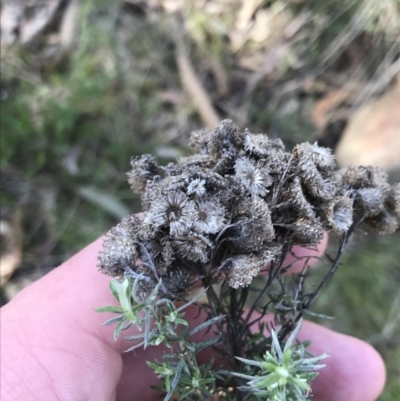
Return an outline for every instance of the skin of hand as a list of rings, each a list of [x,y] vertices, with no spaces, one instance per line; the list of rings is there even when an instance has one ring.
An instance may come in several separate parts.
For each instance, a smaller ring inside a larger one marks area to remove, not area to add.
[[[98,273],[96,266],[96,258],[103,241],[99,239],[56,269],[21,292],[9,303],[1,309],[1,388],[0,397],[2,401],[53,401],[147,401],[160,399],[160,394],[149,388],[159,380],[146,364],[147,360],[162,359],[163,347],[154,347],[129,353],[122,352],[132,345],[121,338],[113,341],[113,327],[102,327],[102,323],[113,315],[93,312],[96,307],[117,304],[109,290],[110,278]],[[337,333],[310,322],[305,322],[299,335],[300,340],[312,340],[310,350],[317,356],[328,350],[330,356],[324,362],[326,366],[312,384],[315,401],[374,401],[383,388],[385,380],[385,370],[381,357],[372,347],[358,339]],[[186,317],[192,324],[200,324],[203,316],[199,316],[197,308],[187,308]],[[205,350],[199,359],[207,361],[213,350]],[[310,254],[310,250],[297,248],[296,255]],[[204,333],[198,332],[193,337],[198,336],[199,341],[204,340]],[[129,335],[136,333],[133,328]]]

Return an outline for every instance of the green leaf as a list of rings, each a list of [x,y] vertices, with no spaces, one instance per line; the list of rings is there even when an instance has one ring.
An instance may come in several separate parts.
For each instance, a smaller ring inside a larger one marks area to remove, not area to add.
[[[282,360],[283,355],[281,347],[279,343],[279,341],[276,334],[274,330],[271,330],[272,346],[271,352],[274,353],[273,351],[275,351],[277,354],[280,360]]]
[[[300,330],[302,326],[303,319],[300,319],[296,327],[291,334],[286,343],[283,351],[285,351],[291,347]]]
[[[149,367],[155,371],[157,369],[158,369],[159,366],[160,365],[150,361],[146,361],[146,363]]]
[[[285,350],[283,354],[282,365],[284,367],[287,369],[289,368],[292,356],[292,352],[290,348],[289,348]]]
[[[205,384],[209,384],[215,382],[215,378],[203,378],[205,379],[200,379],[200,382]]]
[[[150,316],[147,312],[145,318],[145,332],[146,336],[144,338],[144,349],[146,349],[149,341],[151,341],[152,333],[154,336],[154,330],[150,332]]]
[[[187,303],[178,308],[177,311],[179,312],[184,309],[193,304],[198,300],[207,292],[208,288],[206,288],[206,289],[197,295],[191,300]]]
[[[305,379],[296,378],[290,377],[288,377],[288,382],[292,383],[293,385],[301,388],[310,392],[311,388]]]
[[[97,188],[92,187],[88,186],[79,186],[77,193],[85,199],[98,207],[108,213],[120,219],[124,218],[130,214],[130,209],[124,204],[116,197],[108,193]]]
[[[185,320],[183,319],[178,317],[178,318],[175,319],[175,323],[178,324],[185,325],[183,326],[187,326],[190,324]]]
[[[124,319],[120,321],[116,328],[115,327],[114,336],[114,340],[118,340],[117,339],[119,336],[121,331],[128,329],[132,324],[131,322],[127,321],[126,317],[124,315]]]
[[[189,331],[187,335],[190,336],[196,333],[197,332],[202,330],[208,327],[213,324],[218,322],[224,319],[225,317],[225,315],[221,315],[207,321],[201,324],[193,329]]]
[[[97,312],[104,313],[102,312],[119,313],[123,313],[123,309],[121,307],[111,306],[104,306],[106,307],[102,307],[94,309]]]
[[[197,353],[206,348],[213,345],[217,344],[220,340],[221,336],[219,334],[217,337],[210,339],[200,343],[196,344],[196,353]]]
[[[111,292],[115,298],[119,301],[119,294],[121,285],[118,281],[113,279],[113,280],[110,281],[110,288]]]
[[[146,335],[146,333],[143,333],[135,335],[131,336],[127,336],[123,338],[128,341],[132,341],[140,339],[144,339],[144,338]]]
[[[142,342],[140,343],[135,345],[124,351],[124,353],[127,353],[132,351],[143,346],[144,344],[144,342]]]
[[[239,377],[245,379],[250,380],[250,381],[255,379],[255,377],[248,375],[236,372],[224,371],[225,372],[236,377]]]
[[[177,386],[178,385],[182,370],[183,366],[183,359],[180,359],[180,360],[176,369],[175,375],[168,392],[164,399],[164,401],[169,401],[172,397]]]
[[[252,360],[246,359],[239,357],[237,357],[235,358],[242,362],[249,365],[256,366],[261,368],[263,366],[263,362]]]
[[[114,317],[108,320],[103,323],[103,326],[108,326],[119,322],[125,318],[125,316],[123,315],[119,315],[121,316]]]
[[[191,393],[195,392],[195,389],[189,387],[184,391],[183,391],[180,398],[178,399],[181,401],[186,399]]]
[[[278,383],[281,377],[277,374],[273,373],[270,374],[256,379],[255,381],[256,387],[268,389],[272,384],[277,383]]]
[[[159,346],[161,343],[165,341],[165,336],[163,335],[161,335],[157,337],[153,342],[153,343],[155,346]]]

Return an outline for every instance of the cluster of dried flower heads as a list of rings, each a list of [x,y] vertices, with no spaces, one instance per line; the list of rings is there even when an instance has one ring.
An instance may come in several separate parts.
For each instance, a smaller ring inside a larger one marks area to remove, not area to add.
[[[354,225],[383,234],[395,232],[400,221],[400,184],[390,185],[384,172],[376,167],[353,166],[337,171],[334,158],[329,149],[306,143],[296,146],[292,152],[286,152],[280,139],[269,139],[265,134],[252,134],[248,130],[242,131],[229,120],[224,120],[212,131],[202,130],[192,133],[190,144],[198,153],[166,166],[159,166],[154,157],[149,155],[133,158],[128,180],[133,190],[142,196],[143,214],[126,218],[108,233],[99,257],[99,267],[102,272],[118,278],[139,276],[142,289],[145,295],[161,280],[163,293],[172,298],[180,296],[207,271],[215,281],[225,278],[231,287],[236,288],[249,285],[254,277],[271,262],[280,258],[285,244],[311,247],[319,244],[326,230],[341,234]]]

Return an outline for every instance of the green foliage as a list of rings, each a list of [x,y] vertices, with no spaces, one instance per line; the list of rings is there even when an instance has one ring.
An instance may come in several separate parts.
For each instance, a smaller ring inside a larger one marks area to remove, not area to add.
[[[282,349],[276,333],[271,329],[272,344],[271,351],[267,351],[262,361],[251,360],[237,357],[238,360],[247,365],[247,370],[253,370],[254,374],[233,373],[234,376],[244,379],[247,382],[239,388],[248,393],[248,398],[251,395],[272,401],[304,401],[309,400],[311,388],[309,384],[317,375],[316,371],[326,366],[317,363],[328,356],[326,354],[316,357],[312,357],[306,352],[306,348],[309,344],[300,342],[294,345],[295,338],[301,327],[301,320],[286,342],[284,348]]]
[[[114,335],[115,341],[123,331],[134,325],[139,334],[125,336],[125,340],[136,342],[127,352],[141,347],[165,345],[169,353],[164,352],[163,361],[146,361],[160,380],[160,384],[154,388],[164,393],[164,401],[168,401],[174,397],[180,400],[209,400],[214,394],[219,393],[223,399],[232,400],[240,399],[226,387],[219,387],[218,383],[232,383],[232,379],[236,377],[239,381],[238,390],[244,392],[246,399],[252,400],[267,399],[271,401],[307,401],[311,389],[309,384],[317,375],[316,371],[324,367],[317,363],[328,355],[313,357],[306,350],[309,343],[294,342],[301,327],[301,320],[284,344],[283,349],[275,331],[271,330],[271,347],[262,360],[236,357],[245,366],[243,373],[228,371],[221,368],[216,369],[213,357],[208,364],[198,364],[196,357],[198,353],[206,348],[219,344],[222,338],[218,335],[199,342],[192,342],[191,337],[197,332],[208,329],[224,320],[224,315],[209,319],[190,330],[183,311],[203,297],[207,290],[203,291],[190,301],[179,307],[168,299],[158,297],[161,281],[149,296],[144,298],[140,289],[143,276],[137,275],[133,282],[127,277],[121,282],[113,280],[110,284],[110,289],[120,306],[110,306],[99,308],[95,311],[114,313],[118,315],[106,321],[104,325],[116,324]],[[260,324],[260,332],[251,338],[249,342],[254,342],[263,338],[264,325]]]
[[[164,298],[158,299],[157,296],[162,282],[158,284],[149,296],[144,299],[140,290],[140,282],[144,276],[138,275],[131,284],[131,279],[126,278],[121,282],[113,280],[110,284],[111,291],[119,303],[119,307],[108,306],[97,309],[95,311],[116,313],[118,315],[106,321],[103,325],[117,324],[114,333],[114,339],[118,338],[122,331],[134,325],[140,334],[126,336],[125,340],[137,342],[126,351],[128,352],[141,347],[165,345],[170,353],[164,353],[163,362],[153,361],[147,361],[148,365],[160,379],[160,385],[156,388],[165,394],[164,401],[170,400],[175,395],[181,400],[199,400],[208,399],[213,391],[218,372],[213,370],[214,360],[208,364],[198,365],[196,355],[205,348],[218,344],[220,337],[216,336],[201,342],[193,342],[189,338],[197,332],[208,328],[215,323],[222,320],[225,316],[220,316],[205,322],[190,330],[188,322],[184,318],[185,314],[184,310],[203,296],[204,292],[178,308],[171,300]]]
[[[5,50],[2,58],[1,99],[0,171],[6,183],[1,204],[22,206],[27,253],[35,253],[34,248],[44,246],[60,256],[52,265],[59,263],[86,244],[100,236],[109,227],[129,211],[138,211],[140,207],[137,197],[126,193],[127,186],[124,172],[128,170],[130,157],[163,144],[165,128],[170,129],[172,120],[177,117],[160,101],[159,92],[167,87],[174,89],[179,82],[168,47],[171,41],[164,32],[165,28],[135,15],[121,15],[121,2],[84,0],[79,6],[79,33],[73,50],[58,68],[42,69],[36,54],[27,49],[15,47]],[[9,171],[18,172],[18,181]],[[44,197],[50,201],[45,204]]]

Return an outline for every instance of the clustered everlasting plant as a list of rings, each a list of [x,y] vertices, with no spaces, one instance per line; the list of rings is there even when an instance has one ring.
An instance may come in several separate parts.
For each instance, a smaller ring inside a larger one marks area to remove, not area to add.
[[[132,325],[137,326],[140,334],[125,338],[133,343],[132,348],[166,345],[163,361],[147,361],[160,379],[159,390],[163,392],[165,399],[208,400],[214,396],[227,400],[308,400],[311,396],[310,384],[326,355],[314,357],[307,350],[308,343],[296,340],[303,316],[308,313],[312,302],[337,269],[340,257],[349,238],[355,229],[370,230],[383,234],[393,233],[398,228],[400,217],[400,185],[388,185],[386,174],[378,168],[353,166],[338,171],[330,150],[304,142],[288,153],[280,140],[270,139],[265,135],[242,131],[229,120],[224,120],[212,131],[202,130],[192,133],[190,143],[197,153],[165,166],[158,165],[154,157],[149,155],[133,158],[128,180],[133,190],[141,194],[143,213],[126,218],[109,232],[99,255],[99,270],[113,277],[111,288],[121,307],[105,307],[98,310],[118,313],[105,324],[117,323],[115,337]],[[330,265],[324,279],[310,291],[306,286],[309,257],[295,261],[304,263],[302,273],[297,276],[286,274],[293,265],[284,264],[294,245],[313,249],[320,243],[326,231],[341,235],[336,257],[330,258]],[[185,308],[195,304],[207,317],[206,321],[191,329],[185,319]],[[207,364],[198,364],[196,354],[209,346],[224,364],[220,366],[212,360]],[[193,342],[192,335],[202,330],[211,333],[202,343]],[[254,278],[263,271],[262,286],[252,284]],[[199,282],[203,290],[193,297],[190,291]],[[273,316],[267,328],[263,318],[267,313]]]

